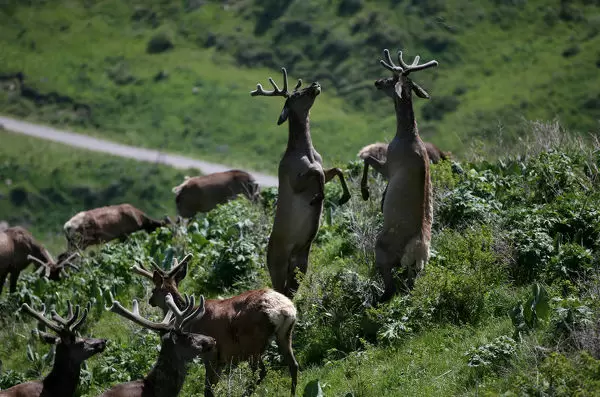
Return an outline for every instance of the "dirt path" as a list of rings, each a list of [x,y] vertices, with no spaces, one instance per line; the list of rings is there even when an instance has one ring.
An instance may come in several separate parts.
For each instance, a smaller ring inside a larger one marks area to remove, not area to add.
[[[17,133],[48,140],[71,146],[131,159],[168,165],[178,169],[196,168],[204,174],[225,171],[233,168],[227,166],[194,159],[178,155],[169,154],[156,150],[125,145],[80,134],[22,121],[8,117],[0,116],[0,125],[9,132]],[[266,174],[251,172],[259,184],[266,187],[277,186],[278,182],[277,178]]]

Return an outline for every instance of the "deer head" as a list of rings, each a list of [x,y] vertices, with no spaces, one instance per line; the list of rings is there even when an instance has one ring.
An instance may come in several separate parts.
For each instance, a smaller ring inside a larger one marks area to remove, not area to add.
[[[283,78],[283,89],[280,89],[270,76],[269,81],[274,89],[271,91],[265,91],[261,84],[257,84],[257,89],[251,92],[251,96],[281,96],[287,98],[277,123],[279,126],[286,121],[291,113],[301,116],[307,116],[310,109],[314,103],[315,98],[321,93],[321,87],[318,82],[314,82],[308,87],[300,89],[303,80],[299,79],[292,93],[288,92],[288,81],[286,68],[282,68]]]
[[[67,257],[66,254],[59,255],[59,262],[55,261],[47,252],[47,261],[45,262],[31,255],[28,255],[28,259],[34,261],[40,265],[36,271],[41,277],[45,277],[51,280],[56,281],[60,280],[61,277],[65,277],[68,275],[65,270],[67,266],[79,271],[79,267],[70,262],[72,259],[79,255],[78,253],[74,253]]]
[[[200,297],[199,305],[195,308],[195,297],[184,296],[184,307],[180,310],[175,303],[171,295],[167,294],[165,298],[165,303],[169,310],[162,321],[158,323],[147,320],[139,314],[139,306],[137,300],[133,299],[133,311],[129,311],[111,296],[112,306],[107,309],[145,328],[153,331],[161,335],[162,349],[166,349],[173,348],[177,356],[184,361],[190,361],[198,355],[207,355],[215,351],[216,347],[216,342],[214,338],[199,334],[189,333],[189,325],[203,316],[205,311],[204,300],[203,296]]]
[[[154,271],[152,272],[146,269],[142,264],[138,264],[132,267],[133,271],[153,281],[154,285],[151,296],[149,300],[149,304],[154,307],[160,307],[165,313],[168,309],[166,302],[166,296],[170,294],[181,300],[182,298],[178,290],[178,285],[187,276],[187,264],[192,255],[188,253],[179,263],[177,258],[173,258],[171,269],[167,271],[161,269],[153,263]]]
[[[41,311],[36,311],[27,304],[23,304],[21,310],[27,314],[38,320],[39,324],[52,330],[57,336],[43,331],[37,331],[41,340],[50,344],[56,344],[58,349],[63,349],[66,353],[69,362],[78,365],[90,357],[103,351],[106,346],[106,339],[82,338],[77,336],[78,330],[83,324],[88,314],[91,307],[91,302],[87,306],[82,312],[78,304],[74,310],[70,301],[67,301],[68,307],[68,315],[66,319],[57,314],[55,310],[51,311],[52,320],[45,317],[45,308],[44,304]]]
[[[380,89],[392,98],[396,96],[400,98],[410,98],[412,91],[419,97],[428,99],[429,95],[426,91],[408,77],[409,73],[426,69],[437,66],[438,62],[434,60],[418,65],[420,58],[417,54],[412,64],[409,65],[404,62],[402,55],[402,51],[398,51],[398,61],[399,65],[395,65],[392,60],[388,49],[384,49],[384,54],[385,60],[380,60],[381,65],[393,73],[393,77],[377,80],[375,83],[376,88]]]

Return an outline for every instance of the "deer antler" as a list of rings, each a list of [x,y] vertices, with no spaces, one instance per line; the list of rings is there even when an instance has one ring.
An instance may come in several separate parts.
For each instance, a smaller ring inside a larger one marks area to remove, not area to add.
[[[178,272],[180,268],[186,264],[192,257],[192,253],[188,253],[180,262],[175,258],[173,258],[173,263],[171,268],[168,273],[168,277],[172,277],[173,276]]]
[[[160,323],[150,321],[142,317],[139,313],[139,308],[138,301],[134,299],[133,302],[133,311],[129,311],[122,306],[118,301],[114,300],[112,294],[109,293],[112,303],[111,308],[105,308],[147,329],[149,329],[159,333],[168,332],[174,328],[174,320],[172,311],[168,312]]]
[[[134,272],[150,279],[153,279],[153,273],[144,267],[143,264],[139,263],[131,267],[131,270],[135,271]]]
[[[391,58],[390,53],[388,49],[384,49],[384,54],[385,60],[380,60],[381,65],[392,72],[397,75],[403,75],[407,76],[409,73],[433,67],[438,66],[438,62],[434,60],[428,62],[424,64],[419,65],[420,56],[417,55],[411,65],[406,64],[403,59],[402,55],[402,51],[398,51],[398,58],[399,66],[394,64]]]
[[[63,268],[68,265],[69,266],[78,271],[80,270],[79,266],[75,265],[69,261],[74,258],[79,256],[81,255],[77,252],[76,252],[72,254],[67,258],[58,263],[58,265],[56,266]]]
[[[183,330],[190,321],[201,318],[205,312],[205,303],[203,295],[200,297],[200,301],[198,307],[195,307],[195,300],[194,296],[184,295],[185,307],[181,310],[177,307],[171,294],[167,294],[165,298],[166,303],[169,308],[174,314],[176,318],[175,325],[175,329]]]
[[[290,96],[288,89],[288,78],[286,69],[282,66],[283,80],[283,89],[281,90],[270,76],[269,81],[275,90],[269,91],[265,91],[263,87],[259,82],[255,91],[251,91],[251,96],[282,96],[286,98]],[[296,90],[302,85],[302,80],[298,78],[298,82],[294,89]]]
[[[45,305],[42,305],[42,311],[38,312],[33,309],[25,302],[22,306],[22,310],[30,315],[59,335],[59,336],[74,335],[78,329],[84,322],[91,308],[91,304],[89,301],[80,318],[79,313],[80,315],[81,310],[79,305],[75,306],[74,312],[70,301],[67,301],[68,307],[68,319],[64,319],[53,310],[51,311],[51,315],[54,322],[45,317]]]

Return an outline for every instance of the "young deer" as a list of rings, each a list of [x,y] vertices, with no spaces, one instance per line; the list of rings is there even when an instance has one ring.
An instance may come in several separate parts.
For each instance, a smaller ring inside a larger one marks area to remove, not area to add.
[[[10,281],[10,292],[15,293],[17,286],[17,282],[20,272],[24,270],[31,262],[38,266],[36,273],[55,281],[66,275],[64,268],[69,265],[78,271],[78,267],[70,263],[74,255],[69,256],[57,263],[46,249],[35,239],[31,233],[22,227],[12,227],[0,232],[0,293],[2,292],[5,281],[9,273],[11,274]]]
[[[299,89],[303,81],[299,80],[292,93],[288,92],[288,82],[286,69],[282,67],[284,84],[283,89],[279,89],[273,79],[268,78],[275,90],[265,91],[259,83],[257,89],[251,92],[251,96],[283,96],[286,100],[277,124],[280,125],[289,119],[289,136],[286,150],[280,162],[278,171],[279,191],[275,218],[267,249],[267,264],[274,289],[291,298],[299,286],[295,276],[296,268],[304,274],[307,270],[309,253],[312,242],[318,230],[324,196],[324,184],[331,180],[334,176],[338,176],[344,192],[338,204],[343,205],[349,200],[350,196],[343,174],[339,168],[323,169],[321,156],[312,145],[309,122],[309,112],[316,98],[321,93],[321,86],[316,82],[303,89]]]
[[[162,322],[158,323],[147,320],[140,315],[137,300],[133,300],[133,312],[127,310],[117,301],[111,298],[112,306],[107,309],[145,328],[161,334],[161,349],[156,363],[148,375],[143,379],[117,385],[103,393],[100,397],[177,397],[183,387],[187,371],[187,366],[196,356],[209,357],[214,351],[216,342],[213,338],[191,332],[190,324],[204,315],[204,299],[201,295],[199,307],[195,307],[194,297],[185,296],[184,304],[182,311],[176,306],[171,295],[166,295],[165,300],[166,305],[169,309]]]
[[[246,292],[228,299],[210,300],[205,301],[205,314],[190,323],[190,331],[210,336],[216,340],[216,355],[205,360],[206,374],[204,396],[213,397],[213,387],[217,382],[221,371],[227,365],[248,361],[253,371],[260,369],[258,382],[247,390],[247,395],[252,393],[255,386],[261,382],[266,374],[266,369],[262,360],[262,356],[270,341],[274,338],[284,359],[288,365],[292,381],[291,394],[295,395],[298,367],[292,348],[292,333],[296,320],[296,308],[286,296],[270,289],[260,289]],[[155,266],[154,272],[150,272],[141,265],[132,266],[133,271],[152,280],[154,287],[149,302],[152,306],[159,307],[165,312],[170,309],[165,298],[171,295],[180,309],[186,303],[177,287],[187,274],[187,262],[192,256],[188,254],[180,263],[175,258],[170,271],[165,271]]]
[[[90,304],[85,308],[80,316],[80,307],[76,306],[74,312],[70,302],[68,302],[68,316],[65,320],[55,312],[51,311],[52,321],[45,317],[45,306],[39,313],[26,304],[22,304],[22,311],[38,320],[40,324],[55,332],[58,337],[42,331],[38,331],[40,337],[45,343],[56,344],[56,352],[52,370],[43,381],[33,381],[20,384],[0,392],[0,397],[74,397],[79,380],[81,365],[85,360],[98,353],[104,351],[106,344],[106,339],[81,338],[77,336],[77,331],[83,324],[89,312]]]
[[[437,66],[437,61],[432,61],[419,65],[419,55],[410,66],[403,61],[402,52],[398,53],[399,67],[392,62],[388,49],[383,51],[386,59],[380,61],[382,65],[393,73],[393,77],[377,80],[374,85],[394,100],[397,123],[396,135],[388,146],[386,162],[382,162],[371,156],[365,159],[366,163],[388,177],[389,181],[387,186],[383,205],[384,225],[376,243],[376,265],[384,280],[385,288],[381,301],[387,301],[395,294],[396,288],[393,279],[393,268],[401,266],[405,273],[405,281],[407,289],[411,289],[418,274],[423,268],[429,257],[429,250],[433,214],[431,185],[429,167],[429,160],[425,146],[418,133],[412,102],[412,92],[422,98],[429,98],[428,93],[408,77],[410,73]],[[366,182],[363,188],[363,197],[368,196]]]

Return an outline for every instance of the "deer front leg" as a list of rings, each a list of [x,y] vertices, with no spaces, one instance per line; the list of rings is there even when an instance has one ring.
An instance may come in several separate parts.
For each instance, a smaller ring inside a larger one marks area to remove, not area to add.
[[[369,199],[369,193],[367,181],[368,181],[368,170],[369,166],[373,167],[377,172],[387,177],[386,166],[386,162],[379,160],[372,156],[370,156],[364,159],[364,166],[363,173],[361,181],[361,192],[362,196],[365,201]]]
[[[17,282],[20,272],[21,271],[13,270],[10,275],[10,290],[9,288],[10,293],[12,293],[16,292],[17,288]]]
[[[217,382],[218,382],[221,370],[221,365],[216,362],[211,361],[207,361],[205,364],[206,373],[205,378],[205,382],[204,397],[214,397],[213,389]]]
[[[291,181],[292,188],[295,193],[300,193],[306,190],[313,184],[315,179],[317,180],[318,184],[318,191],[313,197],[310,202],[310,205],[314,205],[321,202],[324,198],[324,193],[325,177],[323,172],[321,168],[315,165],[310,165],[307,170],[297,175],[296,178]]]
[[[8,271],[7,270],[5,271],[0,272],[0,293],[1,295],[4,285],[4,284],[8,275]]]
[[[338,168],[332,168],[324,171],[325,177],[325,183],[327,183],[337,175],[339,179],[342,186],[343,192],[343,196],[339,199],[338,205],[342,205],[346,203],[351,197],[342,171]]]

